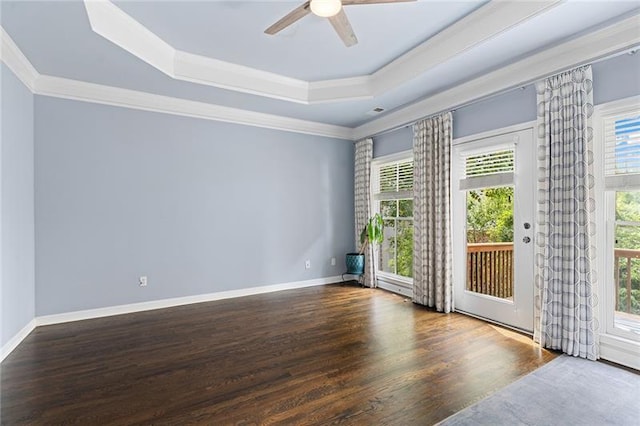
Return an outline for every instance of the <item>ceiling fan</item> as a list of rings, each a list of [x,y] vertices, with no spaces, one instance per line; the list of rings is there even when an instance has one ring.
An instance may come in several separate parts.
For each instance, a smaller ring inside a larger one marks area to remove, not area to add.
[[[266,34],[273,35],[296,22],[310,13],[312,13],[320,17],[327,17],[337,33],[347,47],[355,45],[358,41],[342,6],[355,5],[361,5],[381,3],[390,3],[411,2],[417,0],[309,0],[286,15],[274,24],[265,30]]]

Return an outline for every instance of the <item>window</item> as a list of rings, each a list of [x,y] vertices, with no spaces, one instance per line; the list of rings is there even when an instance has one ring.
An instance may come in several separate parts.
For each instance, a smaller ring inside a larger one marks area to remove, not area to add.
[[[635,111],[631,111],[626,114],[614,115],[604,119],[605,167],[605,174],[607,187],[617,188],[632,185],[637,179],[640,174],[640,108]]]
[[[413,160],[410,154],[404,154],[374,162],[372,177],[373,189],[374,210],[381,214],[385,223],[384,240],[379,250],[377,269],[381,276],[389,278],[397,278],[401,280],[412,277],[413,271]]]
[[[640,332],[640,107],[636,105],[615,110],[603,115],[601,121],[604,150],[603,162],[606,205],[607,241],[607,259],[613,260],[607,263],[605,285],[610,296],[607,301],[605,322],[607,332],[639,340]]]

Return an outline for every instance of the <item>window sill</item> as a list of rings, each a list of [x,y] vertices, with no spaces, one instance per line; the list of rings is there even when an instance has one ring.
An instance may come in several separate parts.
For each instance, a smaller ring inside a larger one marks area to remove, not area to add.
[[[640,342],[634,341],[614,335],[604,333],[599,335],[600,341],[600,354],[601,358],[629,367],[640,370]]]
[[[401,276],[393,274],[382,272],[377,272],[376,276],[379,281],[381,280],[386,282],[390,284],[402,286],[407,288],[412,289],[413,285],[413,279],[411,278]]]

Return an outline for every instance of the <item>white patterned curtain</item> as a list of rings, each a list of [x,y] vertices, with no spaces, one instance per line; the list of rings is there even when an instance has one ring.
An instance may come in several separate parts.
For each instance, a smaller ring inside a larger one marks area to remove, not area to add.
[[[438,311],[447,313],[455,310],[453,305],[450,212],[450,152],[452,140],[452,114],[448,112],[440,115],[419,121],[413,126],[414,134],[413,152],[414,156],[414,250],[413,273],[413,302],[435,308]]]
[[[355,245],[356,249],[360,249],[360,235],[371,216],[370,181],[371,164],[373,153],[373,140],[368,138],[355,143],[355,151],[354,183],[355,229]],[[363,283],[364,285],[372,288],[376,286],[374,263],[374,247],[368,244],[365,253],[365,259]]]
[[[535,276],[536,297],[535,302],[534,338],[544,347],[563,351],[568,354],[594,360],[598,358],[597,335],[595,274],[593,269],[595,250],[594,246],[595,216],[593,161],[593,131],[591,121],[593,109],[592,75],[591,66],[586,66],[537,82],[538,122],[538,195]]]

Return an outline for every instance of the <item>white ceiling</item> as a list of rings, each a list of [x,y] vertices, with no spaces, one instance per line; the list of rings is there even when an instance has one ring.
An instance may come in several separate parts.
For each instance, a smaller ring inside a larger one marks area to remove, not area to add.
[[[187,2],[157,2],[151,9],[148,3],[125,1],[114,2],[117,6],[177,49],[296,78],[310,81],[349,77],[372,73],[485,3],[468,1],[421,1],[393,4],[352,5],[344,7],[360,43],[350,48],[345,47],[327,20],[311,14],[274,36],[265,35],[263,30],[303,2],[279,1]]]
[[[355,127],[383,118],[388,113],[565,42],[631,17],[640,25],[640,1],[491,2],[479,1],[421,1],[410,3],[346,6],[345,10],[360,42],[352,48],[345,47],[326,20],[310,15],[275,36],[263,34],[266,28],[301,3],[284,1],[116,1],[110,4],[134,25],[100,23],[92,19],[93,31],[84,3],[80,1],[1,1],[1,26],[40,74],[251,111],[340,126]],[[163,45],[172,56],[164,57],[153,49]],[[380,115],[371,115],[371,110],[378,105],[386,110]],[[129,30],[133,31],[125,41],[117,38]],[[188,59],[181,63],[176,51]]]

